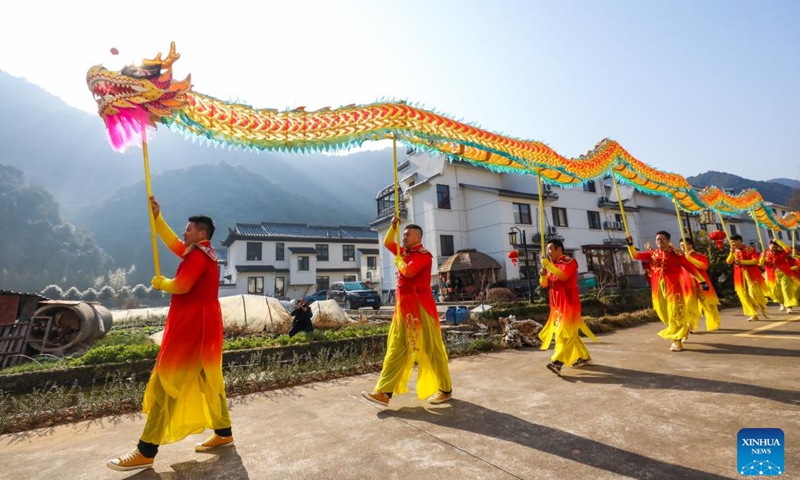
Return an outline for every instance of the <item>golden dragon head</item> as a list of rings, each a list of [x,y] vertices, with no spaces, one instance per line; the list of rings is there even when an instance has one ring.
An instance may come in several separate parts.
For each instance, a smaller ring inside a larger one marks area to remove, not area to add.
[[[165,117],[171,117],[175,111],[183,107],[188,101],[188,94],[191,89],[191,75],[187,76],[184,80],[175,81],[172,76],[172,64],[181,57],[175,51],[175,43],[172,41],[168,56],[163,61],[161,52],[154,59],[144,59],[141,65],[128,65],[118,72],[109,70],[101,65],[95,65],[88,70],[86,79],[88,87],[94,96],[98,106],[98,113],[104,120],[109,131],[109,137],[114,148],[122,150],[135,139],[135,134],[141,132],[147,124],[153,126]]]

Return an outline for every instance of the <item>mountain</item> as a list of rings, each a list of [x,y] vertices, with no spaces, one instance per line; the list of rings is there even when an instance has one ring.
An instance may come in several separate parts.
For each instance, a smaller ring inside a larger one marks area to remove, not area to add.
[[[32,183],[40,184],[51,193],[61,206],[63,216],[70,221],[83,209],[97,205],[121,188],[143,179],[142,149],[132,148],[122,155],[111,150],[106,137],[105,127],[100,117],[72,108],[59,99],[27,81],[0,71],[0,115],[8,120],[0,131],[0,163],[12,165],[23,171]],[[337,210],[351,214],[349,224],[364,224],[375,217],[375,194],[393,180],[391,151],[372,151],[340,156],[316,154],[299,155],[267,152],[255,153],[233,149],[215,148],[186,140],[160,125],[158,130],[148,143],[151,173],[156,174],[197,165],[226,163],[230,165],[240,165],[289,190],[316,201],[338,206]]]
[[[800,180],[791,179],[787,178],[778,178],[774,179],[768,180],[768,182],[781,184],[789,187],[793,189],[800,189]]]
[[[65,288],[73,286],[83,289],[93,286],[95,277],[103,275],[111,265],[111,259],[93,242],[88,233],[65,222],[61,218],[58,205],[51,194],[39,186],[29,184],[23,172],[12,166],[0,164],[0,246],[0,290],[40,292],[49,284],[59,284]]]
[[[789,186],[771,181],[755,181],[747,179],[728,173],[722,172],[710,171],[695,176],[687,177],[687,181],[693,186],[701,188],[709,186],[713,186],[732,189],[737,194],[743,190],[753,188],[757,190],[766,201],[788,206],[793,193],[795,189]]]
[[[212,242],[217,249],[235,223],[286,222],[320,225],[351,225],[353,214],[336,202],[329,202],[322,198],[315,200],[307,196],[307,189],[303,178],[295,179],[291,185],[279,185],[240,166],[221,163],[217,165],[198,165],[153,176],[152,186],[165,218],[178,236],[182,233],[189,216],[201,214],[210,216],[215,221],[216,229]],[[129,284],[143,283],[148,284],[152,275],[152,250],[144,180],[121,189],[98,206],[85,210],[76,220],[93,232],[96,243],[113,256],[118,266],[124,267],[137,266],[128,279]],[[178,262],[176,257],[159,243],[160,261],[165,276],[173,275]]]

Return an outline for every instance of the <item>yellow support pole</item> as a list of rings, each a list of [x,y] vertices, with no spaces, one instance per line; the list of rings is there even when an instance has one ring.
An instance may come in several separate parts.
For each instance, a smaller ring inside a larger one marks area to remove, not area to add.
[[[677,219],[682,241],[683,241],[684,245],[686,244],[685,239],[684,229],[682,223],[682,221],[679,208],[677,201],[673,198],[673,202],[675,207]]]
[[[796,234],[796,230],[794,229],[791,230],[792,236],[792,256],[794,257],[796,254],[795,242]]]
[[[543,190],[543,183],[542,178],[540,173],[537,173],[538,182],[539,202],[539,224],[540,228],[541,248],[541,257],[546,259],[546,245],[547,245],[545,228],[544,227],[544,221]]]
[[[399,191],[398,168],[396,137],[397,136],[393,135],[393,153],[394,187],[395,209],[395,217],[399,218]],[[400,241],[400,230],[398,224],[398,228],[396,234],[396,244],[398,247],[398,253],[399,255]]]
[[[147,205],[151,236],[153,256],[155,276],[161,276],[157,244],[155,221],[150,202],[150,198],[152,195],[152,190],[149,165],[149,157],[146,133],[146,126],[143,121],[142,130],[142,142],[145,177],[147,196]]]
[[[626,236],[630,237],[631,236],[628,224],[619,190],[615,175],[613,168],[611,172],[612,179],[617,197],[621,214]]]
[[[761,231],[761,228],[757,219],[756,220],[755,212],[756,211],[752,210],[751,215],[753,218],[756,228],[761,249],[762,253],[763,252],[765,251],[764,244]]]
[[[729,245],[731,244],[730,239],[730,235],[722,215],[719,210],[715,210],[717,214],[723,229],[722,231],[726,234],[726,241],[727,239]]]

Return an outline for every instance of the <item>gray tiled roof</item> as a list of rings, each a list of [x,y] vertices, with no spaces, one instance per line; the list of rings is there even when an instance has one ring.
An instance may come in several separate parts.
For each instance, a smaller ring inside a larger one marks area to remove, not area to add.
[[[273,265],[236,265],[236,269],[238,273],[247,272],[272,272],[277,271]]]
[[[291,253],[300,254],[315,254],[317,253],[315,248],[311,247],[288,247],[288,249]]]
[[[237,223],[234,229],[230,229],[227,238],[222,242],[222,246],[228,246],[236,240],[264,240],[291,241],[289,240],[331,242],[341,243],[348,241],[362,243],[366,242],[378,244],[378,233],[365,226],[317,226],[295,223],[283,223],[263,222],[259,224]]]

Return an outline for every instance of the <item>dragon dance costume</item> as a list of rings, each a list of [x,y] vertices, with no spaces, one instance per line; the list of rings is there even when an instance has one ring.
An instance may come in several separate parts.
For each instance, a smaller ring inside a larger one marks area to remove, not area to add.
[[[767,301],[765,295],[767,288],[759,266],[759,255],[753,247],[743,245],[741,248],[732,248],[730,253],[726,260],[727,264],[734,264],[734,286],[743,308],[744,314],[752,320],[757,319],[760,311],[765,317],[769,317],[766,310]]]
[[[598,340],[581,318],[581,307],[577,281],[577,273],[578,267],[575,259],[563,255],[553,262],[543,259],[543,264],[547,271],[546,276],[540,276],[539,283],[544,288],[549,288],[550,312],[547,322],[539,333],[539,338],[543,341],[541,349],[546,351],[555,338],[555,349],[550,362],[571,365],[580,359],[589,360],[591,355],[579,334],[580,331],[593,340]]]
[[[163,281],[161,289],[172,294],[161,347],[144,395],[143,411],[148,417],[141,440],[157,445],[177,442],[189,435],[201,433],[207,429],[225,429],[231,426],[222,372],[222,317],[218,297],[219,277],[216,253],[208,240],[186,247],[159,214],[156,220],[157,233],[168,248],[182,259],[174,279]]]
[[[452,389],[447,354],[442,336],[438,313],[430,285],[431,277],[432,255],[419,244],[407,250],[395,243],[396,226],[392,225],[384,240],[384,245],[396,258],[395,262],[398,268],[396,304],[388,336],[388,343],[381,374],[374,391],[397,394],[406,393],[415,361],[418,366],[417,393],[419,399],[425,399],[440,391],[449,393]]]
[[[762,260],[765,272],[765,281],[767,289],[767,293],[775,302],[780,304],[783,309],[790,309],[798,305],[797,290],[799,282],[797,278],[796,273],[791,270],[792,266],[789,260],[790,248],[778,241],[774,242],[779,248],[779,250],[768,249],[763,253]]]
[[[653,306],[660,319],[667,326],[657,335],[674,342],[680,342],[687,336],[690,326],[690,319],[681,284],[681,274],[684,269],[699,282],[705,282],[704,278],[690,261],[684,255],[678,254],[670,245],[666,250],[658,249],[639,253],[634,246],[629,245],[628,249],[632,259],[650,263],[652,275],[651,286]]]
[[[694,265],[708,286],[707,292],[702,290],[698,281],[690,272],[684,269],[681,272],[681,283],[689,318],[690,330],[697,331],[700,315],[705,317],[707,331],[713,331],[719,328],[721,319],[718,311],[719,299],[710,281],[707,271],[709,267],[709,262],[707,256],[693,250],[691,250],[685,254],[686,259]]]

